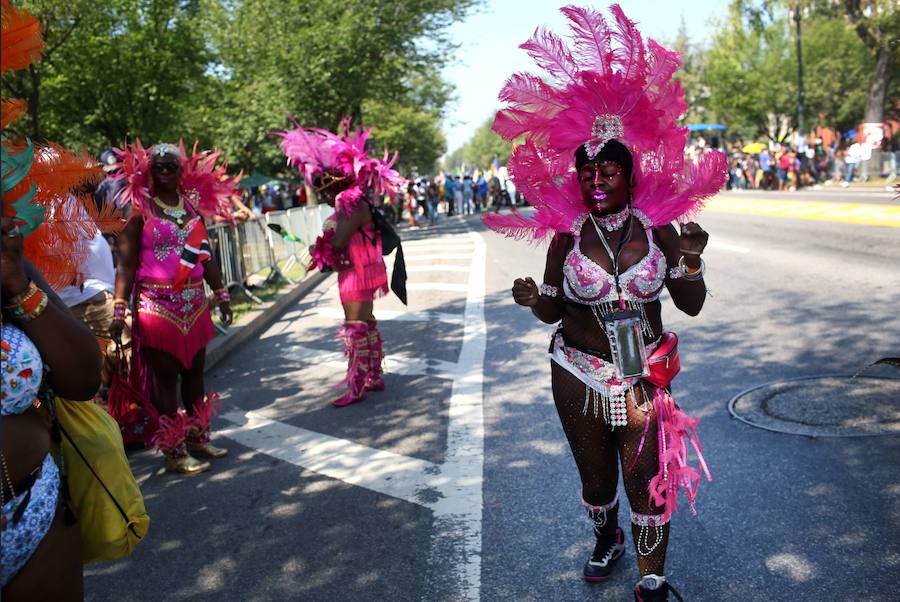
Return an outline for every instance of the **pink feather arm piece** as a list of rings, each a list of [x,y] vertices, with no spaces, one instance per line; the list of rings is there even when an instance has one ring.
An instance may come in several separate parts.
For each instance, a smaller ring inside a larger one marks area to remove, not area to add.
[[[326,231],[316,239],[310,252],[311,256],[310,267],[315,267],[319,270],[338,267],[341,256],[339,253],[335,252],[331,244],[331,240],[336,232],[333,228]]]

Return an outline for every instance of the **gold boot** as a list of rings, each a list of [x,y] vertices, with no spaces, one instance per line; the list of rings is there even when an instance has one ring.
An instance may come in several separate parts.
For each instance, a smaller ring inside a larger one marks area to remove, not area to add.
[[[204,442],[187,440],[187,451],[193,456],[207,458],[219,458],[223,457],[229,453],[227,449],[214,446],[208,441]]]
[[[169,472],[184,474],[196,474],[208,470],[212,465],[207,461],[200,461],[186,453],[178,456],[165,455],[165,469]]]
[[[187,433],[185,442],[187,451],[192,455],[196,457],[209,458],[220,458],[228,454],[227,449],[217,447],[211,444],[209,424],[192,427]]]

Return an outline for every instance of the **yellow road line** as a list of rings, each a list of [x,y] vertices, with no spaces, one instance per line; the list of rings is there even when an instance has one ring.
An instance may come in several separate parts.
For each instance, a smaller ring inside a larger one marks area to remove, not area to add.
[[[896,227],[900,227],[900,206],[852,203],[838,203],[809,201],[783,200],[776,202],[770,200],[742,199],[730,197],[718,197],[707,203],[706,211],[824,221]]]

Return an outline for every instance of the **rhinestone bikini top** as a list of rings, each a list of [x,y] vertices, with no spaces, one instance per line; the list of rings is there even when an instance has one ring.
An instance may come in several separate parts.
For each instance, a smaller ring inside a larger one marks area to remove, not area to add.
[[[565,260],[563,268],[564,277],[563,292],[567,298],[577,303],[589,305],[599,305],[611,303],[617,300],[615,285],[615,277],[582,253],[580,246],[581,236],[581,228],[590,215],[586,213],[574,223],[572,230],[575,241]],[[649,247],[648,254],[638,262],[620,274],[619,279],[623,299],[628,302],[637,303],[647,303],[657,300],[664,285],[667,271],[665,256],[654,243],[649,220],[637,210],[631,210],[644,227]]]

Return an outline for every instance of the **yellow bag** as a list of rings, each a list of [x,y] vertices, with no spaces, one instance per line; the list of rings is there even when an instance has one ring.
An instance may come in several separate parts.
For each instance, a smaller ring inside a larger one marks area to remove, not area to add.
[[[56,458],[68,486],[71,503],[80,527],[82,538],[82,556],[85,563],[123,558],[129,555],[146,534],[150,520],[145,508],[143,498],[126,457],[118,424],[103,408],[90,401],[75,402],[57,397],[54,404],[61,435],[59,443],[62,453],[62,463],[57,453]]]

